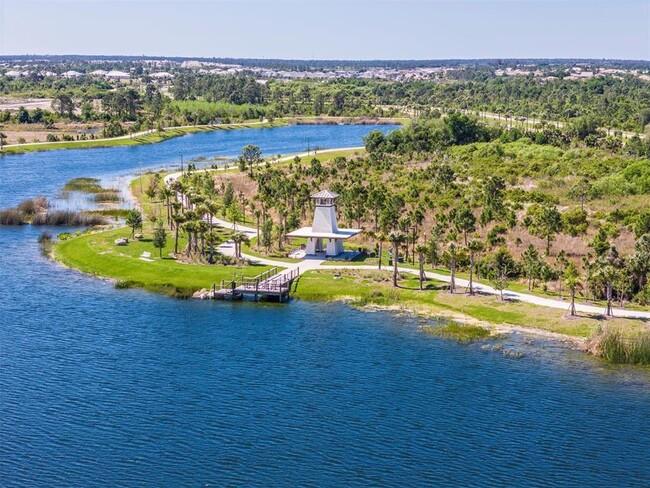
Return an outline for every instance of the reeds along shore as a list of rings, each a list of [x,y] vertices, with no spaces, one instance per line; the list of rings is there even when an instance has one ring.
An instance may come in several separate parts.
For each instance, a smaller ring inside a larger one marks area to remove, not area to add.
[[[19,205],[14,208],[0,210],[0,225],[9,226],[13,226],[29,224],[41,226],[45,225],[56,226],[87,226],[106,225],[108,222],[106,218],[100,214],[67,210],[48,210],[49,205],[46,198],[41,196],[23,201]]]
[[[630,364],[650,364],[650,331],[644,331],[632,332],[623,330],[619,327],[606,327],[601,334],[596,336],[594,346],[596,350],[595,353],[613,363]]]

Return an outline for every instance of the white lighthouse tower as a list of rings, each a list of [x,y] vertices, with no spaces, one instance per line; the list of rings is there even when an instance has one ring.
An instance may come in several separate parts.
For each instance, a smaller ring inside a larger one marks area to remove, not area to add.
[[[342,254],[344,250],[343,241],[361,232],[361,229],[339,229],[336,220],[336,200],[340,195],[327,190],[323,190],[310,196],[315,201],[315,212],[312,227],[304,227],[287,234],[287,237],[298,237],[307,238],[306,255],[316,255],[323,254],[327,257],[333,257]]]

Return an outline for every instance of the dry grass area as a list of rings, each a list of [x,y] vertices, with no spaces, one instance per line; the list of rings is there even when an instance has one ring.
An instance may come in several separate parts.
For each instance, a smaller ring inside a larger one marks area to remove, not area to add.
[[[98,131],[94,137],[102,137],[102,124],[97,122],[87,123],[67,123],[57,122],[53,128],[47,128],[42,124],[4,124],[0,130],[6,135],[5,144],[20,144],[22,139],[26,143],[47,142],[47,138],[48,134],[55,134],[60,140],[64,134],[71,136],[76,139],[77,135],[86,130],[93,129]]]

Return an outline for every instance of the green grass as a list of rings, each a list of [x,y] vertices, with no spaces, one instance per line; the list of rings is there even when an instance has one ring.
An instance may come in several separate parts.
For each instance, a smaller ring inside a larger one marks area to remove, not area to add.
[[[109,208],[105,209],[91,210],[86,212],[90,214],[95,214],[116,219],[120,218],[125,219],[130,209],[113,208]]]
[[[262,105],[250,104],[244,104],[240,105],[224,102],[210,102],[203,100],[176,100],[171,102],[171,106],[179,109],[179,111],[186,111],[195,114],[199,112],[203,112],[208,117],[212,119],[228,117],[233,118],[241,118],[245,117],[246,113],[256,112],[260,113],[264,113],[268,107]]]
[[[132,241],[126,246],[115,246],[114,240],[121,237],[131,237],[131,230],[124,227],[107,231],[84,234],[55,244],[53,252],[55,259],[67,266],[88,274],[95,276],[117,280],[121,287],[139,287],[155,292],[181,297],[191,296],[193,292],[202,288],[209,288],[215,283],[219,284],[222,279],[232,279],[233,275],[254,276],[270,268],[265,266],[228,267],[220,265],[183,264],[169,257],[174,245],[173,234],[168,233],[167,245],[162,252],[163,258],[159,258],[159,251],[153,247],[150,237],[151,232],[146,232],[144,241]],[[144,261],[139,258],[145,250],[151,253],[153,261]]]
[[[301,261],[300,259],[294,259],[286,257],[286,253],[289,248],[285,248],[285,252],[270,252],[268,255],[261,251],[256,250],[256,245],[255,245],[257,238],[252,238],[249,244],[242,244],[242,253],[259,258],[270,259],[277,261],[289,263],[297,263]]]
[[[456,322],[449,322],[440,326],[423,326],[422,331],[432,336],[455,340],[462,344],[465,344],[486,338],[491,335],[490,331],[484,327],[470,324],[463,324]]]

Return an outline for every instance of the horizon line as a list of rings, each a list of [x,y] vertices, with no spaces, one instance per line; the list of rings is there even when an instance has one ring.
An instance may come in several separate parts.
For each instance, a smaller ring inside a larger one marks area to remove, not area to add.
[[[113,54],[72,54],[14,53],[12,54],[0,54],[0,58],[23,57],[83,57],[112,58],[163,59],[210,60],[237,60],[260,61],[290,61],[311,62],[324,61],[333,62],[337,61],[350,62],[388,62],[392,61],[403,62],[430,62],[453,61],[601,61],[650,62],[650,59],[620,58],[610,58],[606,57],[600,58],[574,56],[552,57],[475,57],[423,58],[308,58],[254,57],[232,56],[191,56],[181,55]]]

